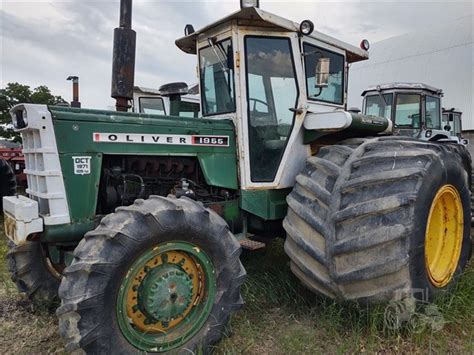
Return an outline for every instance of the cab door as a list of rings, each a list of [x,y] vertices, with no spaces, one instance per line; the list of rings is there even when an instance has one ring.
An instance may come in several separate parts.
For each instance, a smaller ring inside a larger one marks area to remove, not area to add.
[[[268,37],[268,32],[264,33],[239,29],[239,43],[243,53],[240,70],[241,110],[240,114],[242,118],[239,123],[240,145],[243,149],[240,159],[241,181],[243,189],[268,188],[283,188],[293,186],[295,176],[302,168],[309,153],[309,147],[303,145],[302,132],[301,128],[304,116],[300,109],[303,105],[302,98],[307,95],[299,95],[305,89],[301,87],[302,79],[302,65],[299,56],[298,38],[295,33],[275,34]]]

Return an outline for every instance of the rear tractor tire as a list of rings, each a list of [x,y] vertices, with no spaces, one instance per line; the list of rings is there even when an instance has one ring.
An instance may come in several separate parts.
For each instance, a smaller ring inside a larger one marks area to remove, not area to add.
[[[285,249],[291,260],[291,269],[298,278],[312,290],[336,299],[382,302],[401,297],[412,296],[428,301],[438,293],[451,288],[464,268],[471,254],[470,224],[471,220],[469,177],[471,173],[470,155],[462,145],[438,144],[397,137],[346,140],[337,145],[323,147],[316,156],[309,158],[303,172],[296,177],[297,184],[287,199],[289,208],[283,225],[287,233]]]
[[[13,171],[7,161],[0,159],[0,212],[4,211],[3,210],[3,196],[13,196],[16,192],[16,179]]]
[[[221,337],[231,314],[243,305],[239,289],[246,275],[239,258],[241,247],[222,218],[199,203],[187,198],[151,196],[148,200],[138,200],[131,206],[118,208],[115,213],[106,216],[95,230],[88,233],[76,248],[72,264],[66,268],[59,292],[63,303],[57,311],[60,333],[65,338],[67,352],[81,349],[88,353],[128,354],[132,353],[169,352],[183,353],[208,352]]]

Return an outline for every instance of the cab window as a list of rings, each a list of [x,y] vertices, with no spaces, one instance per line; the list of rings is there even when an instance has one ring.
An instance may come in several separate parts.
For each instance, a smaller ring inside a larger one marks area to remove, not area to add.
[[[344,96],[344,56],[304,42],[304,54],[306,82],[307,85],[308,99],[338,104],[343,104]],[[322,89],[316,86],[316,77],[315,73],[316,63],[321,58],[330,58],[329,79],[328,86],[323,88]]]
[[[447,113],[443,113],[442,116],[442,120],[443,126],[451,124],[449,122],[449,117]]]
[[[192,117],[196,118],[199,116],[200,108],[200,104],[196,103],[181,101],[180,105],[179,116],[182,117]]]
[[[461,136],[462,131],[461,124],[461,115],[459,114],[453,114],[453,128],[452,128],[454,135],[459,136]]]
[[[416,94],[398,94],[396,97],[395,125],[395,126],[400,127],[420,128],[421,108],[421,99],[420,95]]]
[[[295,113],[289,109],[297,108],[298,91],[291,44],[289,38],[245,36],[248,125],[249,135],[250,165],[251,180],[255,182],[266,182],[274,180],[288,141],[292,129]]]
[[[393,94],[389,94],[379,95],[375,95],[367,96],[365,102],[365,115],[371,115],[375,116],[384,117],[391,120],[392,104],[393,98]]]
[[[180,97],[179,99],[174,99],[170,100],[170,115],[175,116],[191,118],[195,118],[199,117],[200,105],[197,103],[186,101],[182,101]]]
[[[210,38],[210,45],[204,48],[199,51],[200,73],[200,79],[202,110],[204,116],[235,112],[234,89],[233,49],[231,39],[227,39],[219,42],[213,42]]]
[[[164,106],[163,99],[159,97],[140,97],[139,100],[139,109],[140,113],[151,114],[164,115],[166,114]]]
[[[441,129],[440,108],[440,99],[436,97],[426,96],[425,103],[426,128],[433,129]]]

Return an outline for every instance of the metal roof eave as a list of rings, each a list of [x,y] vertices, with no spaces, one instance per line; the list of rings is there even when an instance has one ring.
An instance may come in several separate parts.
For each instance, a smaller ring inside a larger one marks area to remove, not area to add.
[[[443,92],[442,90],[426,84],[422,83],[397,82],[396,82],[391,83],[384,83],[379,85],[371,86],[362,92],[361,96],[365,96],[365,94],[372,92],[384,91],[397,90],[413,90],[426,91],[442,96]]]
[[[299,24],[292,21],[257,8],[245,8],[229,15],[189,35],[176,40],[175,43],[183,52],[191,54],[196,54],[196,43],[200,35],[215,27],[234,20],[254,21],[258,24],[259,21],[271,26],[277,30],[281,30],[295,32],[299,32]],[[335,38],[315,30],[310,37],[332,45],[347,52],[347,59],[349,63],[365,60],[369,57],[368,52],[339,40]]]

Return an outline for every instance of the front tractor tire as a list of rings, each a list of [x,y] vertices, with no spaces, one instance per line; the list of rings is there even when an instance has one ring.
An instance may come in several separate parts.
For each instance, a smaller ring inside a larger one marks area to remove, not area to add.
[[[28,241],[24,244],[17,246],[10,241],[8,241],[7,263],[11,276],[12,281],[16,284],[17,288],[20,292],[25,293],[35,306],[49,310],[53,310],[59,303],[58,290],[61,276],[54,268],[49,259],[45,254],[42,245],[37,241]]]
[[[246,274],[239,258],[241,251],[240,245],[230,231],[224,220],[213,211],[188,198],[162,197],[152,196],[146,200],[138,200],[131,206],[118,208],[115,213],[106,216],[95,230],[87,233],[74,252],[74,261],[65,270],[59,293],[62,303],[58,310],[60,334],[65,338],[67,352],[81,349],[88,353],[104,353],[119,354],[159,352],[173,352],[182,353],[208,352],[221,337],[231,314],[243,306],[240,289]]]
[[[428,301],[438,293],[452,287],[471,255],[470,223],[471,219],[469,178],[471,167],[470,155],[461,145],[428,143],[408,138],[386,137],[380,138],[347,140],[335,145],[321,148],[317,155],[309,158],[303,172],[296,177],[297,184],[287,199],[289,208],[283,225],[287,233],[285,249],[290,258],[292,272],[311,290],[336,299],[370,302],[383,302],[399,297],[413,296]]]

